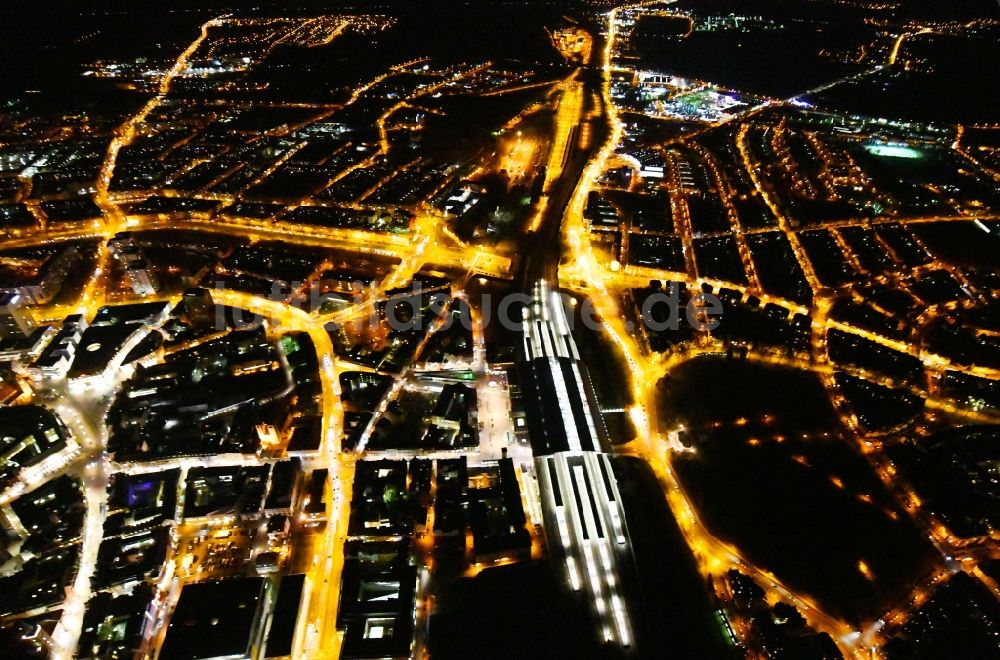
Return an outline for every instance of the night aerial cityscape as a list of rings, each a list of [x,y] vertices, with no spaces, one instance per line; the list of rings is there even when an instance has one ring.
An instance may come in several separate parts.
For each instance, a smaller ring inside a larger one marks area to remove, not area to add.
[[[0,660],[410,659],[419,660],[1000,659],[1000,4],[995,0],[81,0],[4,0],[0,23]]]

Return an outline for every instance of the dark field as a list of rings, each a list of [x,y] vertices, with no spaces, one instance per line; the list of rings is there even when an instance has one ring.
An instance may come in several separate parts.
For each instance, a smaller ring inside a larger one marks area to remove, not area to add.
[[[863,26],[858,30],[845,31],[838,26],[819,27],[808,24],[787,23],[779,27],[741,32],[732,31],[696,32],[683,39],[663,37],[662,29],[636,35],[635,44],[645,66],[679,76],[700,79],[746,92],[784,98],[796,96],[815,86],[856,72],[860,67],[840,63],[818,55],[821,49],[847,49],[857,47],[870,35]]]
[[[750,561],[768,568],[792,588],[809,595],[829,611],[856,623],[876,618],[909,591],[911,585],[932,567],[934,550],[885,491],[868,466],[844,438],[820,383],[810,374],[717,359],[703,359],[682,366],[661,390],[661,416],[688,424],[695,454],[682,456],[675,464],[682,481],[710,531],[740,548]],[[708,420],[733,420],[714,429]],[[863,575],[860,561],[870,570],[873,580]]]

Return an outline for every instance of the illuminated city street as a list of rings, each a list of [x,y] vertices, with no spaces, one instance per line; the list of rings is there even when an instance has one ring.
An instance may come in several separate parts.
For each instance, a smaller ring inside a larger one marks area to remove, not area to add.
[[[650,0],[640,2],[343,4],[211,3],[111,5],[85,0],[70,7],[14,9],[0,42],[8,72],[0,83],[0,658],[193,659],[805,658],[995,658],[1000,650],[1000,118],[991,63],[1000,52],[1000,10],[991,3]]]

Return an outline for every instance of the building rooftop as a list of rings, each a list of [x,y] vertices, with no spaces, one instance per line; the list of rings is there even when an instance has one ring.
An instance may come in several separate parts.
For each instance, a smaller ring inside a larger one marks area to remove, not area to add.
[[[266,582],[264,578],[254,577],[189,584],[184,586],[169,625],[159,656],[160,660],[201,660],[210,658],[249,657],[260,636],[260,609],[264,601]]]

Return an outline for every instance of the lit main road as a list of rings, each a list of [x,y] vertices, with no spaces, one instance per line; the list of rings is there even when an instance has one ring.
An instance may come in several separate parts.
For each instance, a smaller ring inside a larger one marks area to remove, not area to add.
[[[463,244],[449,234],[441,218],[428,214],[418,215],[416,231],[411,236],[354,230],[315,230],[300,225],[284,226],[257,221],[251,224],[227,222],[220,219],[200,220],[180,215],[143,221],[141,226],[144,231],[163,229],[181,229],[244,238],[256,241],[277,241],[302,247],[329,248],[356,254],[364,254],[399,259],[400,263],[383,280],[377,292],[404,285],[425,265],[460,265],[468,269],[469,275],[477,274],[506,279],[511,275],[511,259],[475,246]],[[82,310],[92,314],[107,301],[106,290],[107,264],[92,273],[86,292],[80,302],[67,305],[38,307],[33,310],[36,318],[58,320]],[[107,239],[105,235],[88,228],[59,234],[58,240]],[[17,248],[55,243],[56,238],[41,235],[17,239]],[[344,313],[331,313],[322,319],[326,321],[341,321]],[[353,309],[351,314],[367,310]]]
[[[717,575],[732,567],[755,578],[772,597],[793,603],[815,629],[830,633],[847,656],[860,657],[880,641],[878,629],[861,631],[823,612],[815,603],[783,585],[773,574],[747,562],[737,549],[716,539],[706,530],[671,466],[669,448],[677,444],[660,434],[655,416],[655,384],[668,372],[695,356],[718,353],[721,347],[708,336],[698,345],[668,354],[647,355],[637,341],[635,329],[623,322],[618,293],[631,287],[646,286],[650,279],[681,280],[699,288],[703,284],[739,289],[744,293],[758,293],[726,283],[712,283],[691,273],[668,273],[636,268],[615,272],[591,249],[588,227],[582,216],[587,194],[592,189],[623,132],[609,95],[606,76],[605,95],[613,139],[587,169],[562,222],[569,254],[560,272],[564,286],[573,286],[590,297],[613,342],[620,350],[632,374],[631,383],[635,404],[629,411],[639,436],[629,449],[646,460],[659,475],[672,510],[705,575]],[[813,309],[762,294],[760,299],[813,316],[813,355],[782,356],[755,351],[749,358],[818,371],[827,383],[835,370],[825,359],[825,337],[828,329],[837,329],[919,358],[933,374],[949,369],[996,380],[998,373],[986,367],[956,365],[909,342],[893,340],[829,318],[823,305]],[[753,183],[775,214],[789,239],[813,290],[819,289],[817,279],[794,231],[757,172],[746,146],[746,128],[738,133],[738,147]],[[928,532],[934,545],[960,559],[962,569],[978,578],[974,557],[954,552],[955,544],[943,526],[930,524]],[[991,417],[933,398],[933,392],[918,392],[927,398],[927,408],[963,415],[971,421],[990,421]],[[605,72],[610,74],[619,9],[609,13],[609,35],[605,57]],[[891,491],[897,480],[888,467],[875,460],[874,467]],[[920,506],[913,493],[904,489],[899,498],[912,515]],[[887,614],[895,623],[902,619],[899,610]],[[926,594],[932,585],[921,585],[917,595]],[[862,451],[871,459],[873,453],[862,442]],[[864,225],[859,221],[847,220],[845,226]],[[873,380],[872,374],[861,374],[867,380]],[[852,374],[853,369],[835,367]],[[922,601],[916,597],[913,608]],[[956,220],[972,221],[968,216]]]
[[[592,286],[607,291],[602,282],[617,288],[640,288],[648,285],[650,280],[679,281],[700,289],[701,285],[708,285],[715,289],[724,288],[758,297],[762,304],[772,304],[787,310],[791,314],[813,315],[812,325],[826,330],[835,329],[918,359],[929,369],[940,371],[946,369],[990,380],[1000,380],[1000,369],[984,365],[955,363],[949,358],[932,352],[913,342],[892,338],[815,312],[823,310],[818,304],[811,307],[773,295],[758,292],[744,285],[705,277],[691,278],[685,273],[646,267],[629,266],[619,272],[612,272],[607,265],[599,262],[586,242],[586,229],[583,222],[582,217],[574,219],[574,225],[567,220],[569,244],[576,247],[577,257],[560,270],[560,276],[566,285],[575,287]],[[606,318],[601,319],[606,322],[614,322]]]
[[[346,250],[355,253],[367,253],[379,256],[406,258],[419,253],[421,262],[444,264],[463,264],[475,268],[476,272],[495,277],[508,277],[510,264],[510,259],[470,246],[458,245],[444,235],[444,231],[436,228],[442,223],[439,218],[426,215],[418,217],[418,230],[415,236],[390,234],[355,230],[312,230],[303,226],[270,225],[263,223],[248,225],[224,222],[216,218],[210,221],[175,219],[143,228],[169,227],[217,233],[257,240],[276,240],[295,245]],[[433,240],[422,241],[427,245],[421,250],[421,242],[428,233]]]
[[[687,354],[645,356],[624,322],[615,296],[635,274],[615,273],[600,263],[590,247],[582,212],[587,196],[620,141],[623,130],[607,89],[620,9],[610,12],[602,78],[593,69],[580,69],[560,85],[554,134],[543,198],[518,269],[522,290],[533,290],[538,308],[525,333],[525,354],[547,365],[555,404],[547,419],[562,429],[566,446],[537,459],[540,498],[544,505],[544,519],[554,555],[565,562],[568,581],[575,590],[586,590],[602,623],[604,638],[627,647],[632,643],[631,623],[622,599],[617,567],[628,555],[628,534],[607,455],[601,454],[600,416],[593,403],[579,357],[553,296],[560,275],[591,297],[631,370],[635,406],[629,410],[640,436],[632,449],[655,467],[672,509],[707,574],[734,567],[757,578],[771,594],[798,605],[812,625],[833,635],[851,650],[857,633],[780,584],[772,574],[747,564],[736,549],[717,540],[705,530],[666,457],[667,439],[658,434],[651,403],[654,383],[684,360],[719,348],[709,342]],[[202,221],[182,217],[125,218],[109,190],[120,148],[129,145],[138,128],[168,93],[172,79],[181,74],[216,22],[212,20],[161,80],[158,93],[141,111],[122,126],[107,152],[96,193],[107,224],[12,240],[9,247],[46,243],[61,238],[101,238],[97,264],[84,290],[79,308],[92,311],[106,300],[109,255],[104,241],[120,229],[174,227],[317,247],[336,247],[358,254],[380,254],[401,260],[372,297],[405,283],[427,264],[460,264],[470,271],[509,277],[510,263],[497,255],[462,244],[432,214],[420,215],[412,235],[402,236],[345,230],[323,230],[250,220],[242,222]],[[326,316],[310,315],[281,303],[232,291],[214,291],[215,300],[262,313],[278,328],[309,332],[321,363],[324,433],[321,451],[305,460],[308,468],[328,468],[326,527],[311,549],[300,624],[295,636],[293,657],[338,657],[340,640],[335,624],[353,459],[340,451],[341,415],[337,366],[323,323],[363,312],[365,304]],[[64,606],[64,616],[54,634],[58,656],[67,657],[75,648],[101,533],[108,470],[136,473],[165,466],[114,465],[96,457],[107,443],[79,411],[90,408],[62,394],[55,405],[76,439],[66,451],[21,474],[24,479],[0,497],[1,504],[59,471],[78,468],[85,485],[86,521],[83,532],[80,571]],[[831,327],[919,357],[932,369],[953,369],[997,380],[1000,371],[953,365],[906,342],[894,341],[833,320],[814,310],[814,342],[819,345]],[[493,453],[503,449],[507,403],[500,388],[491,388],[485,372],[480,379],[480,404],[493,410],[485,419],[498,426],[487,443]],[[407,107],[405,100],[392,108],[378,122],[383,154],[390,148],[392,114]],[[814,289],[816,284],[809,262],[777,208],[776,212]],[[340,34],[342,23],[327,30],[318,26],[302,36],[319,44]],[[225,455],[197,462],[210,465],[256,464],[258,459]],[[827,362],[812,364],[785,358],[786,363],[814,370],[830,381],[833,367]],[[167,576],[160,586],[163,601],[175,602],[178,589]],[[949,403],[928,399],[928,408],[966,414]],[[809,313],[809,309],[784,300],[762,297],[789,310]],[[559,273],[560,237],[569,248],[568,265]],[[691,286],[707,282],[691,267],[684,276]],[[753,179],[768,204],[775,204],[760,180]],[[77,307],[45,310],[58,319]],[[612,139],[603,141],[591,135],[606,129],[608,123]],[[385,76],[356,91],[350,105]],[[741,147],[748,171],[754,177],[755,165]],[[476,369],[483,366],[482,347],[477,344]],[[780,361],[780,357],[756,355],[752,359]],[[178,460],[175,464],[185,470],[195,463]],[[432,85],[421,89],[423,96],[441,87]],[[890,58],[894,63],[902,40],[901,36]],[[471,68],[451,80],[476,73]],[[740,250],[749,272],[753,264]],[[847,227],[863,221],[844,220]],[[891,613],[894,623],[904,614]],[[964,216],[941,220],[971,220]]]
[[[649,463],[659,477],[671,509],[697,559],[704,575],[718,574],[731,567],[752,576],[773,596],[793,603],[816,629],[828,632],[851,654],[861,635],[845,623],[826,614],[813,603],[780,583],[774,575],[745,561],[737,550],[713,537],[701,523],[689,498],[682,488],[670,464],[667,439],[658,433],[655,415],[655,386],[663,375],[683,362],[684,356],[662,354],[646,355],[635,340],[634,328],[625,325],[614,286],[623,273],[612,273],[597,257],[590,245],[588,229],[583,214],[588,192],[592,190],[623,136],[623,127],[610,96],[610,77],[618,30],[618,16],[625,8],[618,8],[608,13],[608,30],[603,62],[604,72],[602,91],[611,131],[610,138],[584,171],[562,220],[563,233],[569,252],[559,275],[590,297],[609,337],[620,351],[631,374],[632,398],[636,403],[628,410],[638,436],[630,448]]]
[[[212,19],[202,25],[199,36],[178,56],[173,65],[160,80],[157,92],[141,109],[118,128],[108,147],[98,176],[94,198],[95,203],[100,207],[106,224],[104,237],[109,238],[126,228],[126,219],[120,208],[108,195],[120,151],[134,141],[137,129],[156,108],[163,102],[170,90],[172,82],[187,66],[189,60],[207,38],[210,29],[223,24],[223,19]],[[109,266],[109,253],[106,241],[102,241],[98,247],[97,266],[84,288],[80,304],[81,309],[89,309],[95,302],[99,303],[102,290],[102,277],[106,277]]]
[[[339,600],[340,577],[343,567],[343,547],[349,514],[348,507],[354,472],[354,458],[341,452],[343,410],[340,404],[340,388],[332,344],[323,322],[303,311],[276,301],[228,290],[212,290],[213,299],[218,303],[243,308],[266,317],[278,328],[307,332],[314,343],[319,360],[323,402],[323,433],[321,447],[311,467],[328,469],[328,481],[326,485],[327,520],[322,539],[316,545],[304,588],[303,605],[293,643],[293,657],[338,658],[341,638],[336,629],[336,617]]]
[[[105,452],[109,433],[104,422],[113,395],[125,376],[119,369],[113,369],[112,376],[95,382],[91,388],[83,392],[72,392],[65,381],[54,383],[42,397],[60,417],[70,430],[81,451],[76,457],[85,459],[68,467],[80,480],[83,486],[85,509],[77,574],[62,606],[62,616],[52,635],[52,658],[70,658],[74,656],[81,631],[87,602],[93,593],[91,583],[103,535],[106,512],[108,479],[111,473],[110,463]]]

